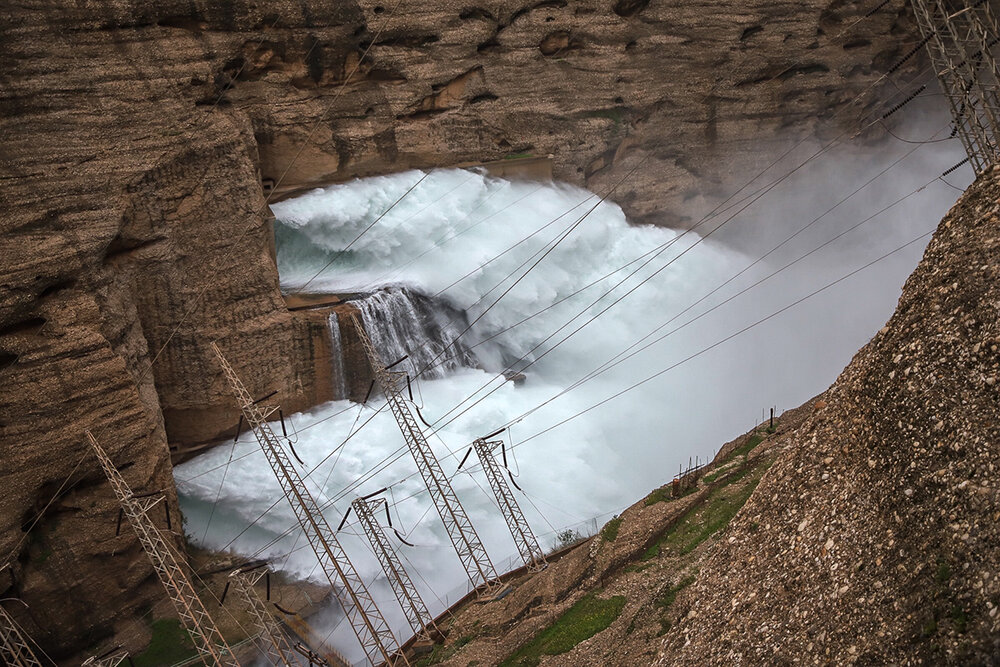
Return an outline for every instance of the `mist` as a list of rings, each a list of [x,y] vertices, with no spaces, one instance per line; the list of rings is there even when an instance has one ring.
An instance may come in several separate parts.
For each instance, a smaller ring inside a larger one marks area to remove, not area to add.
[[[690,232],[630,224],[620,207],[607,200],[575,224],[599,200],[595,194],[571,185],[504,181],[470,170],[411,171],[323,188],[275,205],[279,270],[285,291],[356,293],[396,284],[437,299],[476,323],[462,341],[473,349],[480,368],[463,367],[415,383],[415,402],[434,427],[430,440],[449,475],[473,439],[514,421],[505,437],[525,514],[547,550],[560,530],[598,525],[671,478],[691,457],[710,458],[722,444],[755,425],[768,407],[793,408],[825,389],[893,312],[902,283],[918,262],[931,232],[961,192],[936,177],[965,156],[957,140],[913,144],[889,137],[874,145],[847,144],[822,154],[730,220],[730,210]],[[297,452],[311,470],[352,433],[357,433],[307,479],[334,527],[354,497],[390,485],[393,521],[416,547],[397,546],[433,614],[467,592],[465,576],[408,454],[354,487],[349,486],[403,446],[403,438],[380,396],[363,405],[338,400],[288,418]],[[189,535],[200,546],[268,557],[276,569],[319,580],[315,558],[296,531],[272,544],[295,520],[283,501],[231,544],[282,493],[254,439],[245,435],[233,449],[228,442],[174,469]],[[452,482],[499,571],[517,567],[516,550],[480,469],[468,465]],[[411,634],[376,561],[353,520],[339,535],[401,642]],[[925,106],[897,121],[893,131],[910,141],[949,137],[946,118]],[[665,339],[564,394],[565,389],[667,321]],[[744,194],[792,170],[822,146],[806,142],[750,185]],[[923,186],[922,190],[714,311],[714,306]],[[354,658],[361,649],[335,609],[324,621],[333,645]],[[917,242],[723,343],[716,343],[916,238]],[[901,158],[893,168],[737,278],[738,273]],[[518,388],[496,374],[521,357],[527,380]],[[622,284],[615,286],[642,262],[611,272],[665,245],[667,249]],[[637,289],[557,347],[553,345],[641,282]],[[972,172],[967,166],[947,176],[957,189],[967,186]],[[353,240],[412,186],[414,190],[350,247]],[[730,192],[745,184],[749,175],[733,174]],[[668,368],[659,376],[627,392],[632,385]],[[541,342],[568,322],[572,323],[549,341]]]

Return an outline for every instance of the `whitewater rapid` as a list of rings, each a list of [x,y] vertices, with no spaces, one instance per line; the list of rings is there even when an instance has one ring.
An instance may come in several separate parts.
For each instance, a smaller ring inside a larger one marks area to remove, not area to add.
[[[552,398],[619,351],[682,311],[754,259],[712,239],[656,227],[630,225],[619,207],[575,186],[505,181],[464,170],[412,171],[324,188],[273,206],[282,289],[367,294],[385,287],[413,290],[463,314],[464,321],[441,324],[453,335],[476,323],[462,339],[476,357],[416,381],[413,399],[435,428],[431,439],[446,473],[452,473],[472,440],[526,414],[507,434],[524,511],[546,549],[561,529],[598,525],[672,476],[691,457],[710,458],[721,444],[751,427],[766,407],[791,408],[824,388],[892,310],[900,283],[915,263],[922,245],[892,258],[879,272],[853,279],[703,354],[698,352],[845,271],[890,249],[899,235],[885,231],[865,237],[870,243],[839,244],[784,280],[770,282],[681,329],[653,347],[559,398]],[[379,467],[404,444],[395,422],[379,396],[363,406],[339,400],[287,418],[296,451],[312,472],[308,483],[335,527],[353,498],[389,485],[394,522],[416,547],[397,545],[431,611],[436,613],[466,592],[465,576],[408,455]],[[295,522],[284,501],[265,513],[281,492],[254,439],[246,436],[233,449],[228,442],[175,469],[188,534],[200,545],[273,558],[274,567],[318,580],[315,558],[297,532],[271,543]],[[467,466],[452,482],[499,570],[516,566],[514,545],[480,470]],[[375,559],[353,521],[340,533],[345,546],[402,641],[410,632]],[[777,254],[669,325],[672,330],[770,271],[793,254]],[[595,306],[592,302],[614,286],[628,271],[611,272],[666,245],[668,249]],[[361,655],[349,630],[331,611],[332,644],[353,657]],[[496,376],[510,361],[524,357],[527,380],[520,388]],[[646,278],[632,294],[553,350],[554,344]],[[655,372],[672,367],[660,377],[592,409],[588,409]],[[805,238],[823,239],[854,218],[849,215]],[[940,216],[942,211],[916,207],[900,210],[896,215]],[[411,186],[414,190],[363,235],[363,231]],[[411,349],[419,365],[404,367],[414,375],[427,358]],[[569,321],[571,325],[533,351],[538,344]],[[394,331],[395,346],[406,345]]]

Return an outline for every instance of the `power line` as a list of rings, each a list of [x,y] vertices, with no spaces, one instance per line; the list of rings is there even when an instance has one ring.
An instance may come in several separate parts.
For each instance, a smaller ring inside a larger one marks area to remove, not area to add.
[[[705,216],[697,223],[693,226],[687,229],[679,236],[661,245],[654,256],[642,264],[641,266],[634,270],[611,289],[600,297],[594,302],[588,308],[595,304],[620,285],[633,275],[646,266],[651,261],[677,241],[688,233],[693,231],[706,222],[714,218],[715,215],[719,208],[726,204],[737,194],[762,175],[781,160],[801,145],[806,139],[804,138],[796,143],[793,147],[789,149],[776,160],[766,167],[753,178],[742,187],[731,195],[730,197],[719,205],[711,212]],[[834,139],[826,146],[822,148],[795,169],[787,173],[767,186],[758,190],[758,191],[754,193],[754,199],[748,204],[726,219],[726,220],[695,243],[695,245],[699,244],[703,238],[709,236],[720,227],[724,225],[731,220],[748,207],[767,194],[767,193],[800,168],[816,157],[825,152],[834,145],[848,133],[844,131]],[[430,368],[434,368],[433,359],[432,362],[419,371],[418,374],[425,372]],[[493,289],[494,289],[502,283],[521,267],[517,268],[506,277],[497,283]],[[514,363],[518,363],[524,360],[528,354],[537,349],[538,345],[536,346],[525,355],[524,355]],[[481,265],[480,269],[475,270],[464,276],[460,280],[465,278],[479,270],[486,265]],[[876,121],[864,127],[859,132],[854,135],[855,136],[865,129],[875,124]],[[475,322],[471,323],[455,340],[466,332]],[[506,368],[504,372],[512,369],[513,363]],[[485,388],[485,386],[473,393],[475,394]],[[692,248],[689,248],[680,254],[682,255]],[[671,263],[680,257],[679,256],[674,258],[670,263]],[[436,296],[441,294],[445,290],[441,290]],[[473,304],[473,306],[479,303],[482,299]],[[632,290],[624,296],[628,296],[634,289]],[[498,375],[494,380],[499,379],[500,375]],[[667,267],[665,266],[660,269],[661,271]],[[621,296],[615,303],[621,300]],[[477,320],[481,318],[481,314]],[[544,339],[541,343],[545,343]],[[523,262],[521,266],[525,265]],[[923,72],[920,73],[922,76]]]
[[[522,372],[539,361],[571,337],[593,322],[668,267],[674,262],[699,244],[732,219],[730,217],[675,257],[670,260],[662,267],[641,281],[589,319],[531,361],[528,365],[520,369]],[[860,192],[880,177],[887,173],[919,148],[918,145],[892,163],[847,196],[841,199],[833,206],[790,236],[758,260],[725,282],[727,284],[780,248],[844,203]],[[524,360],[553,336],[574,321],[580,315],[576,315],[554,332],[537,344],[517,361],[509,365],[503,372],[472,394],[473,396],[487,387],[498,379],[505,372],[513,369],[516,364]],[[457,415],[443,424],[442,427],[452,423],[457,417],[484,400],[490,395],[498,390],[503,385],[498,385]],[[623,280],[592,302],[583,312],[593,306],[624,282]],[[458,407],[457,406],[436,421],[443,419]]]
[[[679,366],[709,351],[775,317],[803,302],[861,272],[894,254],[930,236],[934,233],[932,229],[884,254],[861,267],[850,272],[757,321],[724,338],[665,368],[577,413],[522,440],[518,445],[522,445],[581,416],[586,413],[611,401],[657,378]]]
[[[697,301],[666,321],[651,332],[589,373],[569,387],[561,391],[546,401],[511,421],[510,423],[516,423],[543,406],[612,368],[688,326],[775,276],[841,238],[850,232],[923,190],[937,179],[932,180],[893,202],[809,251],[760,279],[681,325],[658,337],[649,343],[630,353],[626,353],[700,303],[730,282],[728,280]]]

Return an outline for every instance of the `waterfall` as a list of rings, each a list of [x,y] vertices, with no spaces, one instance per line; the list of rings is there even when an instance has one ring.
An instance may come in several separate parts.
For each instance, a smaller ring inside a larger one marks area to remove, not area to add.
[[[342,350],[343,351],[340,327],[338,316],[335,311],[331,311],[328,320],[328,325],[332,342],[332,352],[331,356],[332,370],[332,381],[334,389],[334,397],[339,399],[348,397],[348,393],[346,381],[346,375]]]
[[[409,355],[406,366],[419,372],[426,368],[421,376],[426,379],[440,378],[461,367],[474,367],[478,366],[476,356],[461,342],[452,344],[466,328],[467,322],[464,313],[415,291],[399,286],[390,286],[353,301],[360,311],[365,329],[386,365]]]

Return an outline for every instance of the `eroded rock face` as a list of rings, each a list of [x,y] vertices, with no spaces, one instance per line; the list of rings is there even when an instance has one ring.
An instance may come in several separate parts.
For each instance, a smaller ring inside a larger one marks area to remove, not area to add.
[[[22,595],[32,609],[18,617],[55,657],[68,656],[114,633],[116,621],[163,597],[129,530],[114,538],[115,505],[82,436],[92,428],[137,491],[165,488],[176,512],[167,445],[208,441],[235,425],[236,413],[207,343],[216,339],[254,393],[275,390],[288,411],[328,397],[318,385],[312,358],[320,322],[288,313],[279,294],[263,193],[277,184],[282,194],[321,183],[412,167],[443,166],[527,152],[555,155],[556,177],[603,191],[630,174],[613,196],[638,220],[683,225],[688,218],[680,201],[766,159],[767,139],[803,136],[814,131],[905,50],[911,23],[889,8],[839,35],[862,11],[857,3],[804,0],[800,3],[599,1],[402,3],[362,2],[90,2],[43,1],[5,6],[0,31],[3,214],[0,253],[0,558],[12,561],[14,580],[2,593]],[[62,487],[36,526],[33,520]]]
[[[997,475],[1000,444],[1000,172],[994,171],[976,182],[940,225],[921,263],[905,285],[898,309],[884,329],[856,356],[798,432],[727,531],[685,601],[676,611],[679,621],[665,639],[662,665],[787,664],[807,655],[835,664],[994,664],[1000,652],[1000,488]]]

